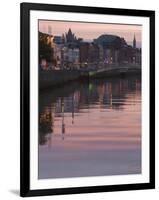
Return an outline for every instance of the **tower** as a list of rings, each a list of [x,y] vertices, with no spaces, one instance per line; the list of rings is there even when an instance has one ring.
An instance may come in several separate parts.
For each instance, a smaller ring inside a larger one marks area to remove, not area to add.
[[[72,32],[70,27],[67,34],[66,32],[66,41],[69,42],[74,42],[76,39],[74,34]]]
[[[48,29],[48,34],[51,35],[52,35],[52,28],[49,24]]]
[[[133,44],[133,48],[136,48],[136,42],[135,33],[134,35]]]

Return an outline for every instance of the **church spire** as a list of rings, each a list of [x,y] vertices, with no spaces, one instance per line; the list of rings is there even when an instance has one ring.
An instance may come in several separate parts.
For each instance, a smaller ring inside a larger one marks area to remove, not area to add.
[[[69,42],[74,42],[76,39],[74,34],[72,32],[70,27],[67,34],[66,32],[66,41]]]
[[[136,38],[134,33],[133,45],[133,48],[136,48]]]

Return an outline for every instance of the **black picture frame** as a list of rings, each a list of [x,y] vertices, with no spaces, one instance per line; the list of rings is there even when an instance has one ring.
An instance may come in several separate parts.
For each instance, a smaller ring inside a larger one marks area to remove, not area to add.
[[[25,3],[21,3],[20,7],[21,17],[20,15],[21,25],[21,60],[20,64],[21,70],[21,81],[20,85],[21,101],[21,110],[20,117],[21,115],[20,130],[21,133],[20,138],[20,195],[23,197],[33,196],[48,195],[72,194],[83,193],[105,192],[112,191],[134,190],[145,189],[151,189],[155,188],[155,11],[143,10],[120,9],[114,8],[88,7],[67,5],[53,5],[45,4]],[[149,129],[150,139],[149,143],[150,145],[150,179],[149,183],[142,183],[130,184],[99,186],[81,187],[50,189],[45,189],[31,190],[30,187],[30,136],[29,132],[30,126],[29,118],[30,120],[30,69],[29,65],[30,57],[29,53],[30,51],[30,33],[29,35],[30,27],[30,10],[45,11],[50,11],[71,12],[82,13],[116,15],[146,17],[148,17],[150,21],[150,61],[149,65],[150,67],[150,76],[149,74],[150,82],[150,131]]]

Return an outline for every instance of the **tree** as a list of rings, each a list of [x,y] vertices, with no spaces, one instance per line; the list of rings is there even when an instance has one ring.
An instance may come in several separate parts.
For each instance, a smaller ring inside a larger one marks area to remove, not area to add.
[[[53,58],[53,49],[51,45],[52,36],[50,36],[50,35],[39,32],[39,62],[42,59],[46,59],[47,62],[52,62]]]

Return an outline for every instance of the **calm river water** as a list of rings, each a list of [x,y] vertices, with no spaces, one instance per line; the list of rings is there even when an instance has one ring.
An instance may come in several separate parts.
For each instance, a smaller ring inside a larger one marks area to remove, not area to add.
[[[50,178],[58,178],[90,176],[116,175],[127,174],[134,174],[141,173],[141,82],[139,78],[130,77],[122,79],[95,80],[87,82],[73,82],[65,84],[65,86],[48,90],[39,93],[39,175],[39,179]]]

